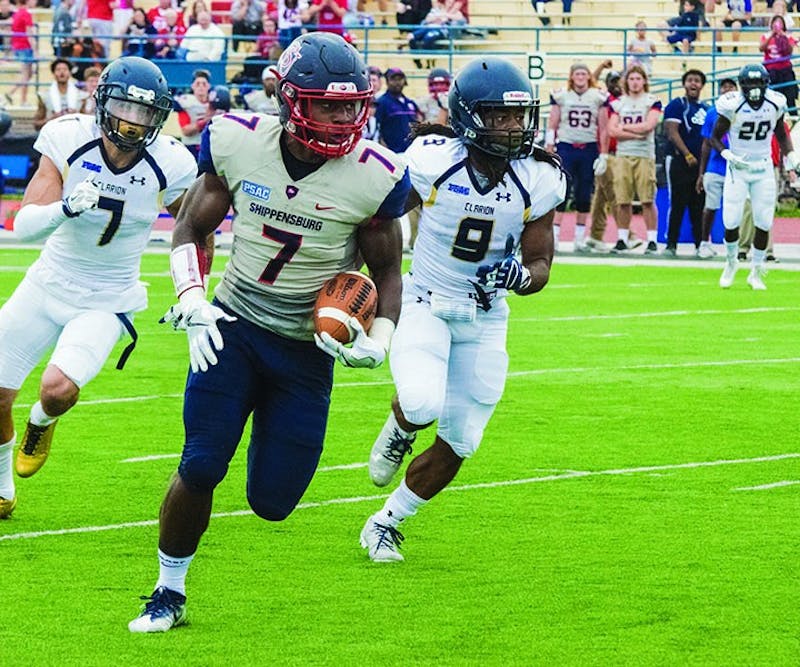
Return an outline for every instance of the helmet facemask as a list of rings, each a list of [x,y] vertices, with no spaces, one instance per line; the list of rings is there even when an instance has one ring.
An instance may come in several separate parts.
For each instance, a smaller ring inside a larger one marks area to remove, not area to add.
[[[472,127],[466,129],[464,138],[471,144],[483,152],[510,160],[526,158],[532,151],[538,129],[539,111],[539,102],[526,95],[517,102],[479,102],[471,111]],[[516,118],[519,129],[504,129],[495,125],[504,124],[501,117],[509,113]]]
[[[283,79],[279,85],[279,93],[284,103],[282,111],[282,120],[286,129],[297,141],[326,158],[335,158],[344,156],[352,151],[361,137],[364,128],[369,118],[369,103],[373,96],[372,87],[360,92],[352,82],[330,83],[327,90],[302,89]],[[352,120],[344,123],[335,123],[316,121],[313,117],[313,104],[326,102],[352,106]],[[283,119],[283,114],[288,114],[287,118]]]
[[[167,98],[155,99],[155,92],[130,86],[127,92],[119,85],[114,84],[104,85],[100,84],[95,94],[97,101],[96,111],[98,123],[107,137],[116,147],[125,152],[140,151],[153,142],[166,121],[171,110],[171,101]]]

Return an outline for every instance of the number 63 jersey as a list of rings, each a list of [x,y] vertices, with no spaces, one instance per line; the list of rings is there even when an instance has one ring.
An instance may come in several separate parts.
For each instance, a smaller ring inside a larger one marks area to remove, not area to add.
[[[460,139],[429,135],[416,138],[404,155],[408,161],[412,185],[423,201],[411,269],[415,284],[420,288],[450,298],[458,299],[474,292],[477,266],[503,260],[507,235],[511,233],[518,245],[525,224],[531,223],[557,206],[565,198],[566,180],[561,171],[548,163],[529,158],[512,161],[501,182],[493,188],[481,184],[483,177],[475,172],[470,164],[466,147]],[[507,290],[498,290],[497,296],[505,296]]]
[[[79,184],[90,177],[101,193],[98,206],[62,223],[49,237],[39,258],[30,270],[45,287],[73,305],[114,312],[142,311],[147,305],[146,289],[139,281],[141,256],[149,240],[151,229],[163,207],[173,204],[194,181],[197,169],[193,156],[178,142],[160,134],[131,166],[120,170],[110,165],[102,143],[101,131],[92,116],[74,114],[52,120],[44,125],[34,145],[36,150],[50,159],[62,175],[64,198]]]

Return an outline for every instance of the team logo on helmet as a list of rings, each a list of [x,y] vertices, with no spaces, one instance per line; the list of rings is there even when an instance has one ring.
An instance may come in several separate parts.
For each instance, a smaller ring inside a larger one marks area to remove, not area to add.
[[[302,42],[294,40],[281,55],[277,64],[278,73],[282,78],[290,70],[293,64],[301,58],[301,54]]]
[[[141,88],[132,84],[127,87],[127,94],[129,98],[137,99],[149,104],[155,103],[156,95],[155,90]]]
[[[515,104],[530,104],[532,100],[530,93],[523,91],[507,91],[503,93],[503,102],[508,105]]]

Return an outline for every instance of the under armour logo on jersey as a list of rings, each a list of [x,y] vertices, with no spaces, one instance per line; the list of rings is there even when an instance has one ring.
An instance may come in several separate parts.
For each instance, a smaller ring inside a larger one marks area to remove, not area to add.
[[[141,185],[145,185],[145,177],[143,176],[139,178],[134,177],[136,176],[130,175],[130,184],[132,185],[137,183]]]
[[[496,201],[501,201],[505,200],[506,202],[510,202],[512,197],[511,193],[507,193],[503,194],[504,193],[497,192],[496,195]]]
[[[298,194],[299,190],[296,186],[291,185],[287,185],[289,186],[286,186],[285,195],[286,193],[287,198],[292,199]]]

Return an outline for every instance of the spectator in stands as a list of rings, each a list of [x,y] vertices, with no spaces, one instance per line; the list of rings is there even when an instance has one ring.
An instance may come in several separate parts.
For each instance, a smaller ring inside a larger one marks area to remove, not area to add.
[[[191,6],[188,16],[184,22],[187,28],[198,23],[197,17],[200,12],[205,11],[210,11],[209,5],[203,0],[194,0]]]
[[[105,62],[105,51],[100,41],[93,39],[87,26],[85,29],[87,34],[77,35],[78,39],[73,43],[71,51],[66,57],[73,62],[72,73],[73,77],[78,81],[83,81],[85,76],[85,71],[89,68],[95,66],[102,67]]]
[[[628,61],[628,65],[639,64],[647,73],[649,77],[652,73],[652,60],[657,54],[656,43],[647,37],[647,25],[644,20],[640,20],[635,24],[636,30],[636,34],[627,47],[627,51],[630,57]]]
[[[700,101],[700,95],[706,82],[706,75],[701,70],[689,69],[682,76],[684,95],[670,101],[664,111],[664,127],[671,149],[666,161],[670,201],[666,249],[663,254],[668,257],[675,257],[684,214],[688,210],[697,256],[701,257],[700,248],[702,240],[702,215],[704,207],[704,194],[695,187],[700,176],[699,166],[703,144],[702,130],[708,108],[706,104]]]
[[[163,12],[163,17],[166,21],[166,28],[159,31],[159,36],[155,43],[156,58],[165,59],[184,59],[186,54],[181,45],[182,40],[186,32],[186,28],[183,23],[181,15],[174,8],[169,8]]]
[[[692,49],[692,43],[697,39],[697,30],[700,24],[700,18],[697,9],[699,0],[684,0],[683,5],[684,11],[678,16],[672,18],[660,26],[662,29],[662,35],[667,42],[672,45],[675,52],[689,53]]]
[[[264,68],[261,76],[262,82],[262,89],[249,92],[243,98],[246,109],[255,112],[271,115],[279,115],[279,105],[276,93],[277,76],[274,70],[269,66]]]
[[[105,53],[109,53],[111,44],[114,26],[114,18],[112,5],[116,0],[82,0],[85,4],[86,18],[91,30],[92,38],[98,40],[102,45]]]
[[[435,68],[430,71],[427,80],[428,94],[417,102],[419,108],[423,115],[423,121],[447,126],[449,115],[449,92],[451,84],[451,74],[444,68]]]
[[[28,88],[36,52],[35,45],[35,26],[32,13],[36,6],[36,0],[24,0],[18,6],[11,19],[11,29],[10,46],[14,59],[20,63],[20,76],[17,83],[5,95],[6,100],[9,104],[13,104],[13,95],[17,90],[21,90],[21,105],[27,106]]]
[[[285,49],[294,39],[302,34],[303,30],[303,17],[308,8],[308,4],[307,0],[279,0],[278,7],[278,24],[279,42],[282,49]]]
[[[84,73],[84,87],[82,91],[82,99],[79,113],[94,115],[96,110],[96,104],[95,93],[101,72],[100,68],[94,67],[90,67]]]
[[[381,15],[381,25],[385,26],[389,24],[388,23],[385,15],[389,12],[389,0],[377,0],[378,8]],[[357,0],[356,11],[361,12],[365,12],[366,10],[367,0]]]
[[[593,170],[599,155],[597,140],[601,128],[599,123],[605,123],[607,117],[599,111],[606,104],[607,94],[598,88],[588,66],[584,63],[574,63],[570,68],[567,88],[553,91],[550,100],[551,107],[545,138],[545,150],[549,153],[558,153],[563,169],[569,176],[565,199],[557,206],[553,226],[555,248],[558,252],[560,229],[568,199],[572,198],[577,214],[575,233],[575,250],[584,251],[585,226],[590,210],[594,178]]]
[[[376,141],[379,141],[379,129],[376,117],[376,100],[383,84],[383,74],[379,67],[371,66],[368,69],[369,78],[373,91],[373,97],[370,101],[370,115],[362,133],[363,138]]]
[[[303,21],[307,23],[316,21],[316,29],[320,31],[329,32],[341,35],[344,35],[343,19],[347,11],[347,0],[311,0],[310,5],[303,15]]]
[[[419,26],[432,8],[432,0],[402,0],[398,3],[396,15],[396,21],[398,26],[413,26],[399,28],[401,33],[412,32],[414,26]]]
[[[53,54],[58,57],[64,57],[71,52],[72,45],[74,41],[72,37],[74,30],[74,24],[72,12],[73,0],[62,0],[54,10],[52,28],[51,42],[53,50]]]
[[[33,119],[33,125],[36,130],[40,130],[45,123],[52,119],[68,114],[76,113],[80,110],[81,98],[80,92],[71,76],[71,64],[67,59],[57,58],[49,65],[53,80],[50,85],[38,92],[38,106]]]
[[[152,60],[155,54],[155,42],[158,32],[149,21],[146,14],[142,8],[135,8],[130,24],[123,38],[123,55],[128,56],[137,56]]]
[[[705,194],[702,219],[701,242],[697,255],[700,259],[710,259],[717,254],[709,240],[712,228],[717,212],[721,208],[726,169],[726,162],[712,146],[710,140],[718,115],[715,105],[711,104],[708,109],[701,133],[703,139],[696,190]],[[718,93],[720,96],[738,89],[736,81],[729,78],[724,78],[718,82]],[[727,134],[722,139],[723,145],[727,148],[729,144]]]
[[[262,31],[259,35],[256,42],[256,52],[261,59],[274,61],[278,59],[282,50],[280,43],[276,19],[266,14],[262,20]]]
[[[210,72],[201,69],[194,72],[191,87],[191,93],[175,96],[175,109],[178,114],[178,120],[182,137],[182,142],[196,158],[200,149],[201,134],[211,116],[208,108],[210,85]]]
[[[378,124],[381,143],[397,153],[402,153],[410,144],[410,134],[411,124],[422,120],[422,113],[414,100],[403,95],[403,90],[407,84],[406,76],[400,68],[389,68],[385,74],[387,91],[376,100],[376,112],[375,116]]]
[[[772,17],[770,24],[770,32],[761,37],[759,48],[764,54],[763,64],[769,74],[771,86],[787,97],[788,114],[797,115],[796,104],[798,92],[794,70],[792,65],[791,58],[796,41],[794,37],[787,33],[785,22],[782,16],[777,15]]]
[[[548,26],[550,23],[550,19],[545,14],[545,4],[551,0],[531,0],[532,5],[543,26]],[[562,0],[562,25],[566,26],[571,24],[571,12],[573,0]]]
[[[123,35],[127,29],[133,14],[133,0],[116,0],[113,6],[113,35],[118,36]]]
[[[159,34],[164,34],[168,33],[170,29],[166,15],[169,10],[173,9],[172,0],[158,0],[158,4],[147,12],[147,16],[148,20],[153,26]],[[181,15],[177,24],[183,26],[183,18]]]
[[[655,128],[658,123],[662,106],[660,101],[650,94],[647,74],[640,66],[634,65],[627,69],[622,80],[624,94],[611,104],[612,113],[609,119],[609,135],[618,139],[617,157],[614,163],[614,188],[619,208],[617,217],[618,229],[618,240],[611,252],[627,252],[630,248],[628,242],[634,192],[638,195],[647,232],[646,254],[656,254],[657,214],[655,203],[656,186],[655,167]]]
[[[731,35],[734,45],[732,49],[733,53],[738,53],[738,42],[740,41],[741,29],[749,27],[752,19],[752,0],[726,0],[726,6],[727,12],[722,22],[726,27],[731,29]],[[714,6],[709,3],[706,10],[709,14],[709,5],[712,11]],[[724,0],[715,0],[715,4],[721,5]],[[722,49],[719,45],[716,49],[719,53]]]
[[[781,16],[783,19],[786,32],[792,31],[795,27],[793,18],[787,13],[787,5],[785,0],[775,0],[774,4],[770,8],[772,9],[774,16]]]
[[[186,61],[202,61],[215,62],[221,60],[225,50],[225,35],[219,27],[212,21],[210,12],[205,11],[198,13],[198,23],[188,28],[181,44],[186,53]]]
[[[233,51],[238,51],[238,47],[242,37],[255,37],[261,32],[262,26],[262,18],[266,11],[266,2],[263,0],[233,0],[230,14],[232,22],[232,45]]]

